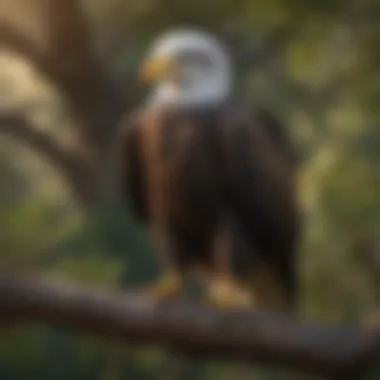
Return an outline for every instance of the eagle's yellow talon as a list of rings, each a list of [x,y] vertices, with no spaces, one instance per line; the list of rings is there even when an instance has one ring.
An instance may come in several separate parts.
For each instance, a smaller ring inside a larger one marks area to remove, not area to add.
[[[160,300],[173,299],[179,296],[181,289],[181,279],[179,275],[174,274],[170,274],[163,277],[156,283],[139,290],[142,292],[148,294],[148,295]]]
[[[211,304],[219,308],[228,309],[245,308],[249,308],[253,306],[254,301],[252,296],[247,290],[235,283],[229,279],[220,279],[215,281],[208,287],[208,299]]]

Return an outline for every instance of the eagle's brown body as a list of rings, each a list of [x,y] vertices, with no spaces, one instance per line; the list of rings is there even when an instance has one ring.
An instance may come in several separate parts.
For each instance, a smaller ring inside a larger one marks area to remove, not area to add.
[[[297,287],[296,270],[296,253],[299,230],[299,221],[295,190],[295,165],[288,146],[282,138],[281,130],[274,120],[263,114],[256,113],[231,104],[215,109],[180,112],[162,110],[139,115],[125,125],[122,136],[125,191],[131,202],[135,215],[150,228],[157,249],[167,268],[180,274],[195,270],[205,276],[207,282],[224,276],[235,279],[241,289],[248,289],[262,305],[278,302],[294,305]],[[277,301],[265,300],[269,286],[276,293]],[[266,272],[264,283],[260,285],[254,281]]]

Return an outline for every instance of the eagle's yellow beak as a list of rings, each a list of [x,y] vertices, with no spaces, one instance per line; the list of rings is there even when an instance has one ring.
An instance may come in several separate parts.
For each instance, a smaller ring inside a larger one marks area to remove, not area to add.
[[[145,83],[150,83],[154,82],[167,75],[170,75],[172,66],[172,60],[167,56],[160,56],[162,57],[157,57],[149,59],[142,65],[140,72],[140,80]]]

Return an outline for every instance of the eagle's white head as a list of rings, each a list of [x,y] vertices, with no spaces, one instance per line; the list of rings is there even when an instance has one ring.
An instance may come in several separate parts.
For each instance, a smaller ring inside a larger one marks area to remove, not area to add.
[[[149,101],[149,105],[169,105],[181,108],[216,105],[226,100],[230,95],[232,88],[232,67],[229,56],[222,45],[212,36],[205,32],[196,30],[174,30],[158,38],[153,44],[142,66],[141,73],[142,79],[146,82],[155,85]]]

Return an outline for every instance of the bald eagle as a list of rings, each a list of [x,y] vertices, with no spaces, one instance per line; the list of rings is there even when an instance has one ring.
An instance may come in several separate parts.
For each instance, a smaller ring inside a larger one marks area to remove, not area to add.
[[[123,193],[131,206],[133,214],[148,227],[163,268],[163,275],[155,289],[161,297],[178,295],[185,274],[194,274],[202,279],[210,302],[222,307],[294,308],[297,296],[297,279],[296,256],[300,222],[295,189],[295,164],[281,127],[270,114],[239,103],[233,93],[233,72],[230,57],[217,39],[205,32],[196,30],[174,30],[160,37],[155,41],[142,65],[141,76],[154,88],[142,107],[123,121],[119,141],[122,151],[122,177]]]

